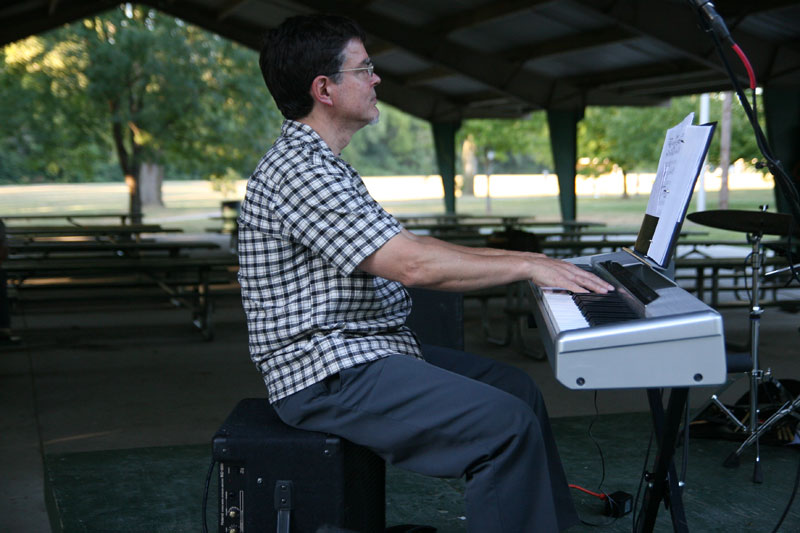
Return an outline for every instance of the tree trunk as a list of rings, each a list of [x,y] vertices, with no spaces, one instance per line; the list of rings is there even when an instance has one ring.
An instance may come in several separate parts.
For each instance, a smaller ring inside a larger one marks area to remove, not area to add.
[[[141,205],[141,193],[137,177],[131,173],[125,174],[125,182],[128,188],[129,196],[129,216],[132,224],[141,224],[143,219]]]
[[[731,137],[731,117],[733,93],[729,91],[724,93],[724,99],[722,105],[722,111],[720,127],[720,155],[721,183],[719,195],[719,209],[727,209],[729,202],[728,171],[731,163],[730,159]]]
[[[627,173],[625,169],[621,167],[622,177],[622,188],[623,190],[622,195],[622,199],[628,199],[629,195],[627,187]]]
[[[129,216],[132,224],[141,224],[142,220],[141,198],[138,180],[139,152],[133,138],[130,139],[131,153],[129,154],[126,148],[126,144],[124,139],[125,129],[119,120],[114,120],[118,106],[117,101],[111,100],[109,104],[112,120],[112,136],[119,163],[129,192]]]
[[[164,207],[162,195],[162,186],[164,174],[164,170],[163,166],[155,163],[146,162],[141,165],[139,175],[139,180],[140,194],[142,206],[155,206]]]
[[[474,177],[477,171],[477,167],[478,163],[476,155],[476,147],[474,142],[470,138],[466,138],[462,144],[462,165],[463,169],[462,182],[462,197],[470,196],[474,196]]]

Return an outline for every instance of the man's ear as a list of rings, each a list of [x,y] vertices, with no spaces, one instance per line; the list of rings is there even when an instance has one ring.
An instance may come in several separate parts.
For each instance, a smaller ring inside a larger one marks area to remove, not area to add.
[[[313,99],[324,105],[331,106],[333,103],[329,89],[332,82],[329,77],[322,75],[315,77],[312,83],[310,92]]]

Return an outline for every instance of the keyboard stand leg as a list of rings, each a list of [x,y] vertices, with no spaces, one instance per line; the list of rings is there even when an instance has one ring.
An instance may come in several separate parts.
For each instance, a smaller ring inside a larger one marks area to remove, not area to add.
[[[662,403],[660,389],[648,389],[647,392],[658,449],[655,462],[655,471],[647,476],[645,482],[645,491],[641,509],[641,514],[637,519],[636,532],[653,532],[660,504],[663,499],[670,511],[674,532],[689,532],[676,471],[673,460],[680,424],[688,397],[688,387],[671,389],[666,414]]]

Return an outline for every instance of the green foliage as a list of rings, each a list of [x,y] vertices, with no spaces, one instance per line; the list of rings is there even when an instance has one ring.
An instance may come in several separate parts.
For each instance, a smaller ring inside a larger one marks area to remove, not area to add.
[[[259,155],[278,133],[280,117],[261,80],[255,52],[151,9],[125,5],[98,16],[8,45],[0,53],[0,100],[4,119],[0,124],[0,148],[9,155],[0,166],[0,181],[10,182],[109,179],[120,179],[123,170],[136,174],[142,161],[159,163],[179,175],[193,174],[195,178],[224,173],[230,168],[249,174]],[[117,168],[110,174],[108,160],[117,160]]]
[[[0,183],[12,183],[121,180],[124,171],[136,175],[138,165],[144,162],[163,164],[166,179],[194,179],[248,174],[278,134],[282,119],[263,84],[254,51],[149,8],[124,4],[103,14],[7,45],[0,52]],[[579,155],[594,161],[582,171],[591,174],[610,170],[615,164],[627,171],[655,171],[666,128],[678,122],[690,111],[699,111],[698,96],[674,98],[668,106],[646,108],[590,107],[579,125]],[[381,122],[356,134],[342,156],[364,175],[438,174],[430,124],[381,103]],[[494,154],[494,173],[536,173],[553,167],[545,112],[537,112],[518,120],[466,120],[457,135],[457,147],[467,138],[475,145],[483,172],[490,149]],[[753,136],[738,102],[733,107],[732,161],[742,157],[748,162],[759,156]],[[712,96],[711,120],[720,120],[721,94]],[[719,133],[710,149],[710,163],[719,163]]]
[[[213,174],[208,177],[211,182],[213,191],[221,192],[226,198],[236,191],[236,182],[242,179],[242,175],[231,168],[229,166],[223,174]]]
[[[678,123],[690,112],[695,112],[695,123],[699,122],[700,99],[698,95],[674,98],[666,106],[641,108],[623,107],[591,107],[586,110],[585,118],[579,123],[578,140],[579,157],[590,158],[590,163],[580,168],[581,174],[594,175],[610,171],[615,164],[627,172],[652,172],[656,170],[666,130]],[[736,101],[732,111],[731,161],[742,158],[747,162],[759,157],[755,138],[741,106]],[[712,95],[709,116],[710,121],[720,121],[723,95],[717,93]],[[716,165],[719,161],[719,130],[718,128],[709,151],[709,162]]]
[[[430,124],[379,102],[380,118],[377,124],[366,127],[354,135],[348,147],[343,150],[342,157],[346,160],[363,175],[379,176],[384,175],[404,175],[437,174],[438,170],[435,161],[433,138]]]
[[[479,148],[477,153],[482,168],[486,168],[488,152],[493,151],[495,159],[494,168],[497,172],[503,171],[525,173],[536,172],[548,168],[553,169],[552,153],[549,142],[549,133],[545,112],[537,112],[524,119],[473,119],[465,121],[457,136],[458,146],[468,137]]]
[[[732,103],[731,144],[731,162],[742,159],[749,164],[754,164],[755,160],[762,159],[752,128],[741,105],[736,96],[731,93],[716,93],[711,95],[710,112],[710,120],[720,122],[722,106],[722,99],[730,95],[735,99]],[[709,156],[710,162],[715,165],[719,165],[719,150],[720,138],[718,130],[713,140]],[[763,97],[759,94],[756,98],[757,110],[763,110]],[[759,113],[760,127],[766,132],[766,126],[763,119],[764,113]],[[748,95],[752,106],[752,95]]]

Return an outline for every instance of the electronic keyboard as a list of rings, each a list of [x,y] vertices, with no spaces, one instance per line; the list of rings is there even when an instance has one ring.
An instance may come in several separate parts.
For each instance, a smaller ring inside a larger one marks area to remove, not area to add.
[[[573,258],[568,261],[588,270],[614,285],[615,290],[606,294],[575,294],[563,289],[543,287],[530,284],[534,299],[533,311],[551,366],[559,382],[572,389],[587,389],[686,387],[720,384],[726,380],[726,368],[723,325],[720,314],[678,286],[635,252],[624,250],[616,252]]]

